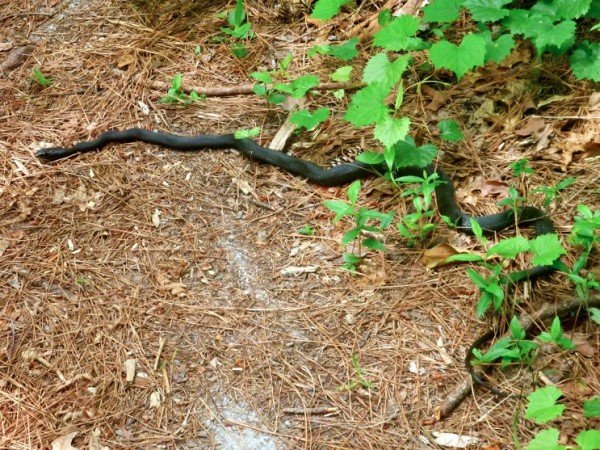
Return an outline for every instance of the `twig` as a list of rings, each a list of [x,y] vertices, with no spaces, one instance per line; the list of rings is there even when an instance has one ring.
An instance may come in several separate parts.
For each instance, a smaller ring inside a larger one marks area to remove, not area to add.
[[[182,87],[182,90],[188,93],[194,91],[201,95],[209,97],[221,97],[243,95],[249,95],[254,93],[253,88],[254,84],[249,84],[233,86],[208,87],[188,84]],[[333,82],[329,83],[323,83],[313,88],[313,90],[322,91],[336,90],[341,89],[348,90],[357,90],[365,85],[362,83],[346,83]],[[154,81],[149,84],[151,88],[166,92],[171,87],[170,83],[159,81]]]
[[[312,408],[284,408],[282,412],[289,414],[315,415],[331,414],[335,414],[339,413],[339,409],[336,407],[316,407]]]

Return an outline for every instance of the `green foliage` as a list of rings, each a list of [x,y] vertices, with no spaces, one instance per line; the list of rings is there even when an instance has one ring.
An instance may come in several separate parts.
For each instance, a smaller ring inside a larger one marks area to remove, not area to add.
[[[251,138],[255,137],[259,135],[261,131],[261,127],[253,127],[255,128],[247,129],[242,129],[238,130],[234,133],[234,137],[237,139],[242,139]]]
[[[318,46],[314,46],[308,51],[307,56],[311,57],[317,54],[329,55],[344,61],[348,61],[354,58],[359,53],[356,47],[359,42],[358,37],[353,37],[344,43],[337,45],[329,45],[329,44]]]
[[[493,39],[492,34],[489,30],[485,30],[477,35],[480,36],[486,41],[486,49],[485,62],[493,61],[494,62],[499,63],[507,57],[515,46],[515,42],[513,38],[510,34],[504,34],[500,36],[495,40]]]
[[[351,381],[339,387],[337,391],[344,391],[353,390],[358,387],[362,387],[366,389],[372,389],[374,386],[374,384],[366,380],[364,373],[359,363],[357,354],[353,354],[351,359],[354,372],[355,375]]]
[[[222,27],[221,31],[226,34],[238,39],[246,39],[254,37],[254,33],[251,28],[251,24],[246,21],[247,16],[243,4],[243,0],[236,0],[236,8],[226,16],[230,27]],[[239,52],[240,48],[241,47],[237,47]]]
[[[319,108],[313,114],[308,110],[301,110],[295,113],[290,117],[290,121],[294,124],[301,128],[304,128],[310,131],[314,129],[321,123],[328,119],[330,115],[330,110],[327,108]]]
[[[39,68],[35,67],[34,67],[32,71],[32,75],[35,82],[36,81],[40,86],[44,87],[48,87],[52,85],[54,81],[50,78],[48,78],[43,74]]]
[[[311,17],[315,19],[327,20],[332,18],[339,13],[340,10],[343,5],[347,4],[351,0],[317,0],[314,7]]]
[[[528,402],[524,417],[538,423],[543,424],[555,419],[560,416],[565,408],[565,405],[555,403],[562,395],[562,391],[554,386],[548,386],[546,387],[537,389],[527,397]]]
[[[596,395],[593,399],[585,400],[583,404],[584,417],[589,418],[600,417],[600,396]]]
[[[424,15],[424,19],[426,22],[449,23],[453,22],[458,19],[463,0],[433,0],[428,5],[423,8]]]
[[[565,337],[559,318],[555,317],[553,321],[549,332],[543,332],[538,335],[538,339],[543,342],[548,343],[554,343],[563,348],[568,350],[576,348],[571,340]]]
[[[600,43],[596,42],[591,43],[586,40],[577,45],[570,58],[570,62],[572,70],[575,76],[580,79],[589,79],[600,83]]]
[[[419,27],[419,18],[409,15],[403,15],[395,18],[382,29],[375,34],[373,43],[375,46],[382,47],[389,51],[414,50],[420,49],[423,45],[423,41],[419,38],[414,37]]]
[[[381,52],[370,58],[364,69],[362,79],[366,83],[380,83],[383,89],[390,89],[398,83],[406,70],[410,61],[410,55],[403,55],[397,58],[391,63],[386,52]]]
[[[458,46],[447,41],[443,40],[431,46],[430,51],[430,59],[437,68],[445,68],[450,70],[455,73],[459,81],[465,73],[474,68],[483,66],[485,61],[486,51],[486,40],[477,34],[467,34]]]
[[[500,360],[500,366],[505,367],[510,364],[515,363],[529,363],[533,358],[534,352],[537,348],[537,344],[530,340],[525,340],[525,332],[521,326],[517,318],[514,316],[510,323],[511,336],[503,338],[494,343],[487,352],[483,353],[477,349],[473,349],[473,353],[475,357],[473,364],[488,364]]]
[[[387,116],[389,111],[385,101],[389,92],[383,83],[372,83],[356,92],[353,96],[344,118],[357,127],[369,125],[383,121]]]
[[[340,82],[348,82],[350,79],[350,75],[353,69],[352,66],[342,66],[330,75],[330,77],[333,81]]]
[[[584,251],[591,251],[594,244],[600,243],[600,211],[596,211],[592,212],[590,208],[585,205],[578,205],[577,209],[578,214],[575,218],[575,222],[572,228],[570,236],[570,242],[573,244],[584,248]]]
[[[600,449],[600,430],[594,429],[580,432],[576,439],[576,443],[580,446],[580,450],[596,450]]]
[[[591,307],[592,308],[588,308],[588,312],[591,320],[600,325],[600,309]]]
[[[526,158],[522,158],[516,162],[509,164],[513,171],[513,175],[516,177],[521,175],[532,174],[535,172],[529,165],[529,160]]]
[[[455,121],[451,119],[447,119],[442,121],[438,123],[438,127],[440,131],[440,139],[450,142],[458,142],[462,140],[464,136],[460,129],[458,125]]]
[[[503,8],[503,6],[512,2],[512,0],[463,0],[463,5],[470,12],[473,19],[479,22],[495,22],[505,17],[509,14],[508,10]]]
[[[171,87],[167,90],[167,95],[163,96],[160,100],[161,103],[179,103],[187,105],[191,103],[199,101],[204,99],[206,97],[203,95],[199,95],[197,92],[193,91],[188,95],[183,90],[183,81],[182,74],[178,73],[172,78],[171,83]]]
[[[313,227],[308,224],[306,224],[299,229],[298,228],[298,233],[302,235],[309,236],[313,236],[315,233],[315,231]]]
[[[565,450],[568,448],[558,443],[559,434],[559,430],[554,428],[550,428],[552,429],[543,430],[537,433],[533,440],[527,445],[526,450]]]

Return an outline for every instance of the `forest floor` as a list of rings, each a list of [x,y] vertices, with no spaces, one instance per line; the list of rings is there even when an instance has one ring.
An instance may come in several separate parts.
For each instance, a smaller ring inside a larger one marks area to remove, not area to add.
[[[126,144],[51,164],[40,164],[33,152],[44,143],[67,146],[109,130],[139,126],[182,134],[229,133],[242,128],[262,127],[260,142],[267,145],[288,114],[253,95],[211,97],[184,107],[159,103],[165,91],[152,86],[182,72],[185,85],[228,87],[249,84],[252,71],[268,69],[292,52],[291,75],[316,74],[324,81],[339,64],[324,55],[309,59],[305,52],[317,41],[348,38],[353,27],[377,16],[372,1],[353,13],[319,26],[305,20],[304,11],[274,6],[277,1],[246,1],[257,38],[248,43],[249,56],[238,60],[225,42],[215,42],[225,21],[217,16],[235,3],[72,0],[0,1],[0,61],[9,61],[24,46],[23,58],[0,65],[0,448],[123,448],[236,449],[321,448],[435,448],[440,431],[474,438],[469,448],[514,448],[515,438],[526,443],[537,429],[516,415],[524,403],[476,389],[446,420],[435,420],[435,411],[466,374],[463,359],[472,341],[489,327],[473,313],[478,294],[461,265],[428,270],[422,262],[423,250],[444,242],[463,248],[476,248],[476,241],[441,225],[427,242],[412,249],[390,232],[387,254],[369,253],[357,276],[341,270],[341,238],[349,223],[332,224],[332,214],[321,205],[324,200],[345,197],[345,188],[322,188],[275,168],[250,162],[232,151],[180,153],[144,144]],[[459,122],[467,138],[458,145],[444,147],[438,162],[454,177],[460,204],[475,214],[493,213],[513,182],[534,204],[542,201],[531,189],[576,175],[578,182],[565,190],[549,210],[565,241],[579,203],[599,208],[599,123],[584,116],[600,116],[600,96],[586,83],[573,83],[564,67],[536,65],[528,47],[522,47],[503,66],[483,69],[445,90],[408,90],[403,101],[421,140],[437,141],[436,124],[448,116]],[[375,145],[341,119],[344,106],[329,91],[310,96],[310,103],[332,107],[333,115],[317,132],[293,135],[289,147],[295,155],[324,164]],[[561,388],[573,405],[600,389],[598,326],[585,321],[574,327],[580,352],[546,354],[543,368],[562,373]],[[516,289],[521,313],[573,294],[565,276],[556,275]],[[411,205],[379,179],[365,180],[361,200],[368,207],[405,214]],[[529,389],[532,374],[526,368],[494,377],[499,386]],[[536,172],[525,181],[512,178],[509,164],[527,156]],[[572,414],[559,425],[567,438],[587,425],[581,414]],[[34,66],[54,82],[45,89],[31,79]],[[353,355],[371,388],[359,385]],[[302,236],[298,230],[308,223],[316,233]],[[286,269],[303,268],[294,276]]]

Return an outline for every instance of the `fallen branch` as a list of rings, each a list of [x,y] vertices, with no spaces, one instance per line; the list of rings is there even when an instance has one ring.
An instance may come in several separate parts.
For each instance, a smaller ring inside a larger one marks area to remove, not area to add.
[[[589,300],[585,305],[578,299],[571,299],[559,305],[544,304],[534,315],[523,315],[519,321],[520,324],[526,333],[536,324],[554,318],[555,316],[562,317],[580,309],[594,307],[600,307],[600,295],[596,295]],[[480,379],[480,374],[469,368],[470,372],[465,378],[458,383],[442,404],[437,407],[434,413],[435,420],[438,421],[449,416],[474,389],[474,377],[479,379],[477,384],[487,388],[494,393],[506,396],[507,394],[500,391]],[[493,331],[486,333],[476,340],[469,350],[467,355],[466,360],[469,365],[472,357],[472,349],[477,347],[484,342],[494,337]],[[506,332],[502,337],[510,336],[510,332]]]
[[[211,97],[222,97],[242,95],[250,95],[254,93],[252,84],[229,86],[209,87],[187,84],[181,89],[188,94],[192,91],[204,96]],[[359,89],[365,85],[362,83],[348,83],[333,82],[329,83],[323,83],[311,89],[319,91],[326,91],[343,89],[349,91]],[[166,93],[171,86],[171,83],[160,81],[152,81],[149,86],[154,89],[162,91]]]

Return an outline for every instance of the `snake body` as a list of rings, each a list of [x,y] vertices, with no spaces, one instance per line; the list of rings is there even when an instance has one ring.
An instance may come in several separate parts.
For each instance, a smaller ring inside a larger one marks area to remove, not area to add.
[[[238,139],[232,134],[184,136],[162,132],[155,132],[140,128],[132,128],[120,131],[106,131],[93,140],[80,142],[71,147],[42,148],[35,155],[44,160],[55,160],[76,154],[97,151],[110,144],[117,143],[143,142],[181,151],[234,149],[250,159],[278,167],[290,173],[304,177],[311,182],[323,186],[337,186],[346,184],[355,180],[370,177],[385,172],[385,166],[370,165],[359,162],[347,163],[328,168],[322,167],[312,162],[278,151],[261,146],[251,139]],[[418,167],[407,167],[397,170],[395,176],[422,176],[424,171],[429,175],[437,173],[442,183],[435,188],[438,212],[452,220],[461,232],[472,233],[470,219],[473,218],[488,234],[514,225],[533,226],[537,236],[555,231],[552,222],[542,210],[529,206],[520,207],[517,211],[509,210],[495,214],[472,217],[461,210],[456,200],[454,186],[449,176],[441,169],[430,165],[424,168]],[[506,280],[512,283],[545,275],[555,269],[551,266],[537,266],[530,269],[509,274]]]

